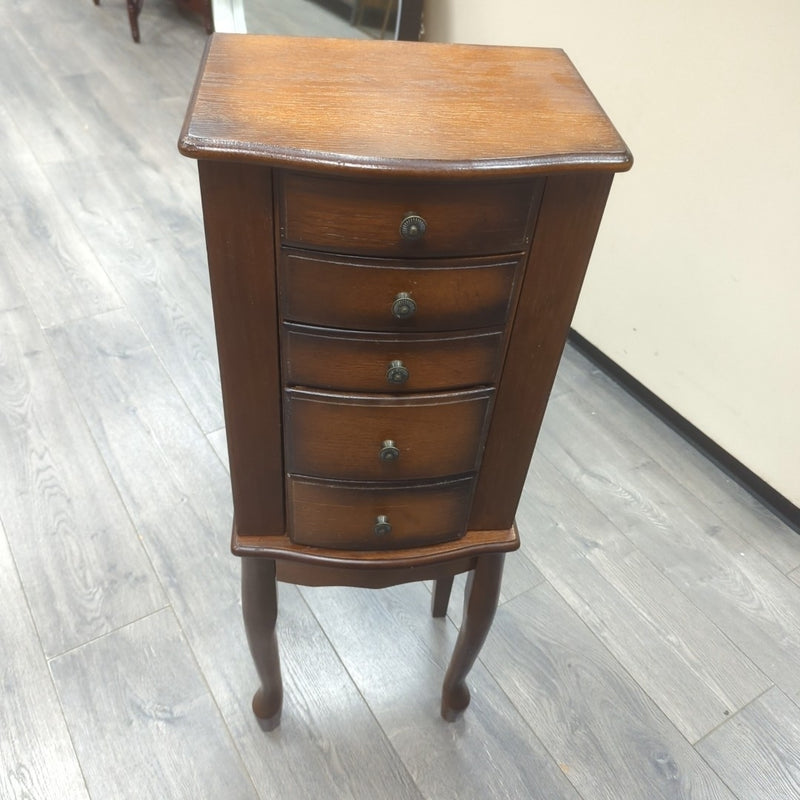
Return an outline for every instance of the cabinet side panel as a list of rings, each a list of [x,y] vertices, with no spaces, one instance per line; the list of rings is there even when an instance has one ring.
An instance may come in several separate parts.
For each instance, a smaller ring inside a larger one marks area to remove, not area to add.
[[[480,471],[469,526],[473,530],[502,529],[512,525],[540,427],[613,177],[607,173],[575,173],[548,178],[530,252]]]
[[[213,304],[225,416],[236,527],[240,537],[284,534],[282,440],[280,402],[280,385],[275,277],[275,253],[273,239],[272,176],[267,168],[207,161],[198,161]]]

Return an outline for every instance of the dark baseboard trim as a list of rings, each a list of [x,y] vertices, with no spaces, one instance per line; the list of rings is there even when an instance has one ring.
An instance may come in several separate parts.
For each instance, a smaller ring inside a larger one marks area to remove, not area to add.
[[[796,532],[800,533],[800,509],[696,427],[576,331],[570,330],[569,342],[580,352],[636,399],[682,436]]]

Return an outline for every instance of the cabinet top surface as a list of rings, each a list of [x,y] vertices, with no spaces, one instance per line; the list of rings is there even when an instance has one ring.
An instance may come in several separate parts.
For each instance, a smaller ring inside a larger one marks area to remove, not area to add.
[[[178,144],[181,152],[193,158],[259,162],[269,165],[343,172],[385,172],[401,176],[506,176],[577,169],[623,171],[632,165],[630,152],[566,55],[554,49],[221,34],[210,37]]]

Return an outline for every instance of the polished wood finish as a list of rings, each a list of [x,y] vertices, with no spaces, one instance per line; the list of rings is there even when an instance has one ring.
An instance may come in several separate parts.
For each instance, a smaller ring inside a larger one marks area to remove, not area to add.
[[[207,249],[228,441],[230,470],[238,530],[245,536],[284,533],[281,410],[279,355],[273,320],[277,314],[272,223],[271,171],[264,169],[200,160],[198,164],[202,197]],[[258,313],[241,313],[246,308],[258,308]]]
[[[278,575],[280,580],[286,562],[293,562],[306,568],[304,580],[291,581],[307,585],[328,585],[315,579],[315,574],[324,575],[327,569],[341,577],[331,585],[365,585],[372,589],[410,581],[434,579],[437,572],[456,563],[462,566],[449,574],[456,574],[472,568],[475,557],[490,552],[512,552],[520,547],[519,535],[515,526],[507,530],[489,531],[469,531],[454,541],[422,545],[388,552],[378,549],[364,552],[338,548],[327,548],[295,544],[285,535],[278,536],[240,537],[234,524],[232,550],[238,556],[262,556],[278,559]],[[376,582],[376,575],[382,575],[381,582]]]
[[[553,175],[548,181],[511,335],[505,365],[498,389],[495,407],[470,521],[470,528],[502,527],[512,524],[561,354],[612,180],[611,173]]]
[[[428,261],[410,264],[407,260],[388,259],[378,262],[374,259],[356,260],[350,257],[317,254],[306,251],[284,251],[280,257],[280,289],[283,313],[286,319],[328,327],[385,332],[453,331],[497,326],[505,323],[510,308],[515,281],[522,264],[522,258],[506,257]],[[393,302],[401,292],[407,293],[416,305],[416,312],[410,318],[398,319],[392,313]]]
[[[300,385],[324,389],[375,392],[413,393],[457,389],[470,386],[492,384],[497,378],[504,335],[501,330],[464,334],[380,335],[321,328],[285,323],[282,329],[283,373],[287,385]],[[390,383],[387,374],[392,363],[397,360],[409,371],[404,383]]]
[[[538,203],[543,182],[516,181],[511,183],[484,182],[464,185],[434,181],[358,180],[313,176],[297,173],[285,173],[282,181],[281,236],[285,244],[302,248],[314,248],[343,253],[410,258],[498,254],[523,251],[527,245],[530,218]],[[409,214],[420,215],[428,223],[424,236],[413,240],[404,239],[400,232],[401,221]]]
[[[461,627],[451,660],[444,678],[441,706],[441,715],[445,719],[452,722],[470,703],[470,693],[465,680],[482,647],[495,615],[500,591],[505,553],[481,555],[476,561],[475,567],[468,573]],[[437,585],[436,593],[440,592]]]
[[[477,468],[492,390],[482,388],[455,392],[396,396],[354,395],[350,396],[297,389],[286,389],[284,407],[285,456],[287,472],[324,478],[348,480],[401,481],[439,478],[471,472]],[[390,460],[382,460],[379,454],[385,441],[393,441],[399,454]]]
[[[453,575],[468,572],[462,628],[443,684],[441,713],[452,720],[470,703],[465,681],[491,626],[500,591],[504,554],[519,545],[513,517],[613,173],[631,166],[629,153],[562,52],[507,48],[361,43],[218,36],[209,45],[181,138],[181,151],[200,160],[235,508],[233,552],[272,566],[245,567],[245,582],[261,613],[245,611],[245,624],[262,683],[253,710],[271,726],[280,714],[274,579],[309,585],[345,584],[377,588],[417,580],[434,580],[433,615],[445,614]],[[417,383],[396,390],[386,376],[396,347],[416,366],[426,361]],[[449,362],[462,349],[474,359],[465,369]],[[356,63],[360,74],[373,65],[372,81],[352,78]]]
[[[263,163],[356,177],[360,174],[391,177],[467,179],[526,177],[564,171],[621,171],[631,167],[631,154],[563,51],[550,49],[402,42],[301,39],[218,34],[212,39],[180,140],[181,152],[195,158]]]
[[[248,644],[262,685],[253,697],[253,710],[263,730],[270,731],[279,725],[283,698],[283,688],[277,638],[275,630],[278,610],[275,561],[270,559],[251,559],[242,560],[242,607]]]
[[[319,547],[371,550],[398,549],[456,539],[462,536],[467,524],[473,479],[469,477],[440,483],[413,484],[389,488],[374,483],[364,485],[314,481],[292,477],[287,480],[287,492],[289,511],[288,532],[294,542]],[[382,535],[376,535],[375,527],[378,516],[385,516],[392,529]]]
[[[435,580],[432,594],[431,611],[432,617],[437,618],[444,617],[447,613],[448,606],[454,578],[452,575],[439,577]]]

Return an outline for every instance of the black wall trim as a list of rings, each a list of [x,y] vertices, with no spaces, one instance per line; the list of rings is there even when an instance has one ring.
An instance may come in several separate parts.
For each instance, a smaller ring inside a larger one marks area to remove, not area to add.
[[[569,336],[570,343],[630,394],[675,430],[796,532],[800,533],[800,509],[701,431],[576,331],[571,330]]]

